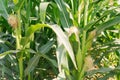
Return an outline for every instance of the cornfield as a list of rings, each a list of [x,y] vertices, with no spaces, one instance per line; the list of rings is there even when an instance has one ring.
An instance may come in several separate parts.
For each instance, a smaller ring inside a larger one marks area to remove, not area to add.
[[[120,0],[0,0],[0,80],[120,80]]]

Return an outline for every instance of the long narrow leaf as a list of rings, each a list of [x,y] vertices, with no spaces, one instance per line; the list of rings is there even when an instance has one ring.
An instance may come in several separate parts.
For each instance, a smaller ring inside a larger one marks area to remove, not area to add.
[[[76,69],[77,69],[76,62],[75,63],[75,58],[72,47],[71,46],[69,42],[69,39],[68,38],[64,33],[59,26],[55,25],[53,26],[51,26],[51,27],[56,34],[58,38],[59,37],[60,40],[68,52],[69,55]]]
[[[2,15],[7,21],[8,15],[8,14],[4,4],[4,0],[0,0],[0,17]]]
[[[57,62],[54,60],[48,57],[47,55],[39,53],[39,55],[49,61],[56,67],[57,67]]]
[[[29,74],[33,69],[34,71],[34,69],[37,65],[39,61],[40,57],[37,53],[33,58],[31,58],[28,64],[28,66],[25,70],[25,76]]]
[[[94,70],[87,72],[86,76],[88,76],[98,73],[106,73],[112,71],[114,69],[108,68],[101,68],[97,70]]]
[[[28,66],[25,70],[25,75],[27,75],[33,70],[34,70],[37,65],[39,61],[40,57],[43,57],[50,61],[56,68],[57,66],[57,65],[56,61],[55,61],[51,59],[42,53],[47,53],[51,48],[52,44],[53,46],[54,41],[50,41],[44,45],[39,49],[40,53],[39,54],[37,53],[34,57],[29,60],[28,65]]]
[[[46,11],[49,4],[49,2],[43,2],[41,3],[40,4],[40,19],[43,24],[45,21]]]
[[[102,24],[97,27],[97,34],[101,34],[99,33],[105,30],[105,29],[117,24],[120,23],[120,16],[118,16]]]
[[[25,76],[29,74],[30,72],[34,70],[37,65],[39,61],[40,57],[42,57],[46,59],[52,63],[56,68],[57,66],[57,65],[56,61],[55,61],[51,59],[45,55],[40,53],[37,53],[33,58],[32,57],[28,63],[28,66],[25,70]]]
[[[51,48],[54,43],[54,41],[48,41],[46,44],[39,48],[39,51],[42,53],[47,53]]]
[[[29,38],[29,36],[33,34],[36,30],[38,30],[43,27],[47,27],[50,28],[56,33],[57,37],[59,37],[60,40],[68,52],[69,55],[76,69],[77,69],[77,64],[76,66],[75,58],[72,47],[71,46],[69,42],[69,39],[68,38],[59,26],[55,25],[49,26],[51,25],[43,24],[35,24],[37,25],[32,25],[32,26],[28,28],[26,37]]]
[[[17,50],[11,50],[7,51],[3,53],[0,54],[0,58],[2,58],[11,53],[16,53],[20,51]]]
[[[60,20],[62,24],[63,27],[65,28],[69,28],[71,25],[70,19],[69,15],[65,6],[65,2],[62,0],[55,0],[55,2],[56,2],[60,12]]]
[[[68,68],[68,62],[66,58],[67,57],[65,48],[64,47],[62,44],[58,43],[59,46],[58,46],[56,54],[57,59],[58,63],[59,72],[61,73],[62,71],[62,66],[61,68],[62,65],[67,68]]]

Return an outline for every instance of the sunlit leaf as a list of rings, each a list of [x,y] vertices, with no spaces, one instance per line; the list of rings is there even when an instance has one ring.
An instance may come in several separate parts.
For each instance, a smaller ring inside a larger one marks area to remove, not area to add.
[[[0,58],[3,58],[7,55],[12,53],[16,53],[20,51],[17,50],[11,50],[4,52],[0,54]]]
[[[74,55],[73,50],[70,43],[69,44],[69,39],[68,38],[65,34],[61,29],[59,26],[55,25],[51,26],[51,27],[56,34],[58,38],[59,38],[61,42],[64,46],[68,52],[69,55],[76,69],[77,69],[77,68],[75,60],[75,56]]]
[[[58,37],[58,47],[56,52],[57,62],[58,60],[58,65],[59,73],[57,77],[58,79],[61,78],[65,79],[66,78],[65,75],[64,68],[69,69],[67,55],[66,50],[64,46],[63,45],[62,43],[61,45],[61,40],[60,42]]]
[[[14,4],[17,4],[19,0],[13,0]]]
[[[40,5],[40,19],[43,24],[45,21],[46,12],[47,8],[50,3],[48,2],[41,2]]]
[[[32,25],[32,26],[28,28],[26,37],[30,38],[28,37],[33,34],[36,30],[38,30],[43,27],[47,27],[52,29],[56,34],[57,36],[60,40],[68,52],[69,55],[76,69],[77,69],[76,62],[75,61],[75,57],[71,46],[69,42],[69,39],[68,38],[59,26],[55,25],[51,25],[51,26],[47,24],[35,24],[37,25]]]
[[[56,53],[58,64],[59,71],[62,72],[62,66],[66,67],[64,68],[69,68],[68,63],[66,51],[64,47],[61,43],[58,43],[59,46],[58,47]]]

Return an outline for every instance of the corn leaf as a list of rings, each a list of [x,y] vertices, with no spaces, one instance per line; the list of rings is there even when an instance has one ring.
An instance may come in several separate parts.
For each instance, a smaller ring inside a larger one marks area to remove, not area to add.
[[[116,17],[100,25],[96,28],[97,32],[97,34],[99,34],[107,28],[108,28],[117,24],[120,23],[120,16],[116,16]]]
[[[57,67],[57,62],[53,59],[49,58],[47,55],[39,53],[39,55],[49,61],[56,67]]]
[[[6,9],[4,4],[4,0],[0,0],[0,16],[3,16],[7,21],[8,15],[8,13]]]
[[[7,55],[12,53],[16,53],[20,51],[17,50],[11,50],[4,52],[0,54],[0,58],[3,58]]]
[[[76,69],[77,69],[76,62],[75,61],[75,57],[73,51],[73,50],[70,43],[69,44],[69,39],[68,38],[59,26],[55,25],[49,26],[51,25],[43,24],[35,24],[37,25],[32,25],[32,26],[28,28],[26,37],[29,38],[31,34],[32,35],[36,30],[38,30],[43,27],[47,27],[50,28],[56,33],[57,37],[59,37],[60,40],[68,52],[69,55]]]
[[[28,66],[25,70],[25,76],[29,74],[33,69],[34,71],[34,69],[37,65],[39,61],[40,57],[37,53],[34,57],[32,57],[28,63]]]
[[[48,41],[46,44],[39,48],[39,51],[42,53],[46,53],[50,50],[54,43],[54,41]]]
[[[52,63],[56,68],[57,66],[56,60],[55,62],[54,60],[49,58],[48,56],[44,55],[46,53],[50,50],[54,42],[55,41],[50,41],[48,42],[40,48],[38,53],[36,53],[36,55],[29,60],[28,65],[28,66],[25,70],[25,76],[29,74],[30,72],[34,70],[37,65],[39,61],[40,57],[42,57],[46,59]]]
[[[71,25],[70,18],[66,8],[65,3],[63,0],[55,0],[56,3],[59,9],[60,13],[60,19],[61,23],[64,28],[69,28]]]
[[[45,21],[46,11],[49,4],[49,2],[41,2],[40,5],[40,19],[43,24]]]

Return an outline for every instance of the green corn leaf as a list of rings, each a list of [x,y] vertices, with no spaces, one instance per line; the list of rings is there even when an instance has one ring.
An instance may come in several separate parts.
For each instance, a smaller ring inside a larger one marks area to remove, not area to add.
[[[29,27],[26,33],[26,38],[30,38],[31,35],[35,33],[34,32],[48,25],[44,24],[35,24],[37,25],[33,25]]]
[[[27,0],[24,2],[28,5],[26,6],[27,8],[26,15],[26,19],[29,24],[30,18],[31,13],[32,15],[31,11],[32,5],[31,7],[32,1],[31,0],[27,1]],[[28,26],[27,25],[27,27],[28,27]]]
[[[40,5],[40,19],[43,24],[45,21],[46,12],[47,8],[50,3],[51,2],[41,2]]]
[[[42,53],[46,53],[50,50],[54,43],[54,41],[48,41],[46,44],[39,48],[39,51]]]
[[[69,14],[67,11],[65,4],[66,3],[62,0],[55,0],[56,3],[59,9],[60,13],[60,19],[61,23],[64,28],[69,28],[71,25]]]
[[[20,0],[16,5],[14,9],[16,11],[20,10],[24,4],[25,0]]]
[[[96,28],[97,32],[97,34],[99,34],[107,28],[108,28],[117,24],[120,23],[120,16],[116,16],[116,17],[100,25]]]
[[[53,59],[51,59],[45,55],[43,55],[46,53],[50,50],[52,45],[53,45],[54,41],[50,41],[48,42],[39,49],[40,53],[39,51],[39,55],[38,52],[33,58],[32,57],[28,63],[28,66],[25,70],[25,75],[27,75],[33,70],[34,70],[37,65],[39,61],[40,57],[43,57],[49,61],[50,61],[56,68],[57,66],[56,60],[55,62]],[[32,52],[34,52],[33,50]],[[44,54],[43,54],[43,53],[44,53]]]
[[[2,72],[3,70],[4,74],[7,74],[11,77],[13,77],[12,73],[11,75],[12,71],[12,70],[8,68],[8,66],[1,65],[3,66]]]
[[[49,61],[56,67],[57,67],[57,62],[53,59],[49,58],[47,55],[39,53],[39,55]]]
[[[0,58],[3,58],[7,55],[12,53],[16,53],[20,51],[17,50],[11,50],[4,52],[0,54]]]
[[[0,16],[3,16],[7,21],[8,15],[8,13],[6,9],[4,4],[4,0],[0,0]]]
[[[101,68],[97,70],[94,70],[87,72],[86,76],[88,76],[98,73],[105,73],[109,72],[113,70],[112,68]]]
[[[39,53],[37,53],[33,58],[32,57],[28,63],[28,66],[25,70],[25,76],[29,74],[30,72],[34,70],[37,65],[39,61],[40,57],[42,57],[46,59],[52,63],[56,68],[57,66],[57,64],[55,60],[51,59],[47,56],[43,54]]]
[[[108,72],[112,73],[110,72],[116,72],[114,73],[120,72],[120,65],[118,66],[117,67],[113,69],[114,68],[109,68],[103,67],[97,70],[92,70],[87,72],[86,76],[90,76],[97,73],[110,73]]]
[[[30,39],[28,38],[37,30],[38,30],[43,27],[46,27],[51,28],[56,34],[58,38],[59,36],[59,38],[62,42],[62,43],[68,52],[69,55],[76,69],[77,69],[76,62],[75,61],[75,57],[73,51],[73,50],[70,43],[69,44],[69,39],[68,38],[59,26],[55,25],[49,26],[51,25],[43,24],[37,24],[35,25],[31,25],[33,26],[29,27],[26,34],[27,34],[26,37],[26,38]]]
[[[32,57],[28,63],[28,66],[25,70],[25,76],[29,74],[33,69],[34,71],[34,69],[37,65],[39,61],[40,57],[37,53],[34,57]]]
[[[2,43],[0,43],[1,50],[0,53],[5,52],[3,51],[8,51],[9,49],[9,48],[6,44]]]

